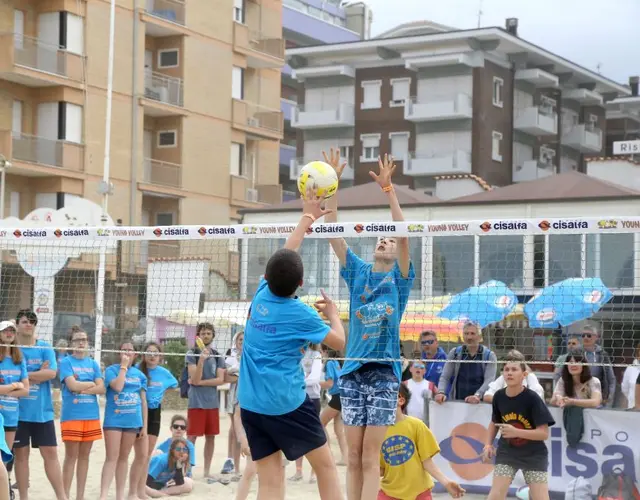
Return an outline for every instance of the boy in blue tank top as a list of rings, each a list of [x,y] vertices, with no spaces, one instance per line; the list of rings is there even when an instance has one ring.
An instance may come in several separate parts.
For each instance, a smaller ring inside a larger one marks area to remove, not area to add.
[[[378,459],[388,426],[395,425],[397,398],[401,375],[399,324],[407,304],[415,275],[409,252],[409,240],[405,237],[386,236],[378,238],[371,264],[356,255],[343,238],[331,239],[330,243],[340,263],[341,275],[348,287],[350,309],[349,332],[344,363],[340,383],[342,414],[346,429],[347,445],[349,449],[347,469],[347,492],[349,500],[359,500],[363,498],[375,498],[379,491],[380,475]],[[371,177],[380,187],[388,201],[393,221],[398,222],[405,220],[391,180],[392,175],[396,167],[391,157],[379,158],[379,173],[370,172]],[[331,150],[329,158],[324,152],[325,161],[331,165],[340,178],[345,165],[341,163],[339,151]],[[337,196],[333,196],[326,206],[333,211],[324,219],[328,222],[337,222]]]

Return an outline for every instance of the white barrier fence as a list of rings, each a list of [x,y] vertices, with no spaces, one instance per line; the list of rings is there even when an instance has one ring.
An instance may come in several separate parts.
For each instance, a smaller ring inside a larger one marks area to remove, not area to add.
[[[627,411],[603,410],[585,410],[584,415],[585,430],[581,441],[575,449],[568,446],[562,421],[562,409],[549,408],[557,424],[550,429],[550,438],[546,443],[549,450],[549,484],[551,492],[564,493],[569,482],[580,475],[591,482],[594,494],[602,483],[602,475],[618,467],[635,481],[640,477],[640,433],[638,429],[640,413]],[[461,484],[471,492],[485,493],[489,491],[492,480],[493,465],[482,463],[481,454],[488,432],[488,427],[491,417],[491,404],[474,405],[452,402],[441,405],[431,402],[429,410],[430,416],[430,427],[440,444],[441,452],[435,460],[444,473]],[[512,484],[515,488],[525,485],[520,472]]]

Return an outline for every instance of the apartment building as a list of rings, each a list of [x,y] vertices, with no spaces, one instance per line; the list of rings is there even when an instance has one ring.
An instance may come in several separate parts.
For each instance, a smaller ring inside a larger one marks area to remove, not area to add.
[[[374,167],[379,155],[389,153],[396,159],[399,169],[397,181],[432,194],[436,177],[454,174],[473,174],[491,185],[501,186],[573,170],[584,171],[584,157],[603,155],[606,142],[606,103],[614,100],[624,107],[623,97],[631,94],[631,89],[519,38],[516,19],[508,19],[506,29],[494,27],[458,31],[433,23],[411,23],[369,40],[287,50],[287,63],[294,68],[293,76],[302,85],[291,123],[298,130],[297,157],[290,162],[291,179],[296,178],[301,164],[320,157],[321,151],[338,145],[353,169],[355,184],[369,182],[368,171]]]
[[[639,76],[631,76],[629,80],[630,95],[617,98],[606,103],[606,116],[607,122],[605,155],[610,157],[613,153],[613,143],[617,141],[635,140],[640,139],[640,113]]]
[[[283,14],[282,25],[286,48],[293,48],[335,43],[351,42],[369,38],[372,14],[368,6],[360,1],[346,5],[340,0],[283,0]],[[280,183],[285,189],[283,196],[284,201],[298,196],[294,180],[290,179],[290,164],[296,157],[296,130],[291,127],[291,116],[297,104],[299,84],[292,76],[294,70],[286,63],[282,70],[281,109],[284,119],[284,132],[280,147]],[[345,172],[345,181],[353,180],[352,169]]]

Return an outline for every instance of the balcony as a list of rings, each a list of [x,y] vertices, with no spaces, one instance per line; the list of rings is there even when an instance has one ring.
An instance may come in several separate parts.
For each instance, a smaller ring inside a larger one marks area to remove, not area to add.
[[[142,242],[147,244],[147,251],[140,252],[144,256],[145,252],[149,259],[178,259],[180,256],[180,241],[149,241],[147,242]],[[143,265],[147,263],[144,261]],[[140,259],[143,260],[147,259]]]
[[[459,150],[448,153],[426,153],[416,152],[410,154],[408,160],[404,162],[403,171],[404,175],[413,176],[429,176],[459,174],[470,174],[472,171],[471,157],[470,153]]]
[[[589,124],[579,124],[570,129],[562,135],[562,144],[571,148],[578,150],[583,153],[599,153],[602,149],[602,131],[599,129]]]
[[[4,151],[8,150],[7,144],[10,143],[10,156],[13,162],[12,171],[21,171],[26,175],[49,175],[53,173],[51,167],[58,171],[74,174],[78,174],[84,171],[84,145],[60,140],[56,140],[24,134],[16,134],[9,131],[2,131],[0,135],[0,145]],[[70,175],[76,178],[77,175]]]
[[[304,105],[297,105],[291,117],[291,125],[293,128],[306,129],[336,128],[349,127],[354,127],[355,123],[354,104],[340,103],[335,108],[320,110],[313,110],[305,111]]]
[[[514,128],[531,135],[538,136],[543,136],[556,135],[558,131],[558,125],[557,114],[553,111],[547,108],[537,107],[533,106],[518,110],[517,109],[514,124]]]
[[[318,17],[302,12],[293,6],[286,5],[286,1],[284,1],[282,11],[282,23],[283,29],[293,31],[297,33],[303,33],[307,36],[322,43],[338,43],[360,41],[360,35],[344,27],[330,23]]]
[[[243,100],[232,99],[232,118],[234,127],[244,131],[257,139],[264,139],[281,140],[283,136],[283,119],[281,111],[269,108]]]
[[[554,174],[555,165],[548,163],[543,163],[535,159],[523,161],[522,165],[514,165],[513,176],[513,182],[525,182],[540,179]]]
[[[292,159],[296,158],[296,147],[280,143],[279,161],[279,165],[289,168]]]
[[[144,106],[146,115],[157,117],[181,115],[185,113],[183,108],[183,84],[182,79],[168,76],[157,72],[145,71],[145,90],[144,97],[140,99]]]
[[[242,23],[234,22],[233,35],[233,47],[235,51],[244,54],[247,58],[247,65],[252,68],[281,68],[284,64],[285,41],[280,37],[270,37],[257,32],[250,32],[248,26]]]
[[[162,161],[145,158],[144,161],[144,174],[143,179],[145,183],[147,183],[163,187],[176,188],[180,189],[182,186],[182,169],[181,165],[171,163]]]
[[[423,99],[413,98],[405,102],[405,119],[414,122],[427,122],[445,120],[468,119],[472,118],[473,114],[471,96],[464,94],[458,94],[450,98],[439,98]]]
[[[141,18],[146,24],[146,34],[153,37],[166,37],[186,34],[185,26],[186,10],[184,1],[178,0],[146,0],[146,5],[144,10],[141,14]]]
[[[255,207],[255,203],[266,204],[277,204],[282,202],[282,185],[256,185],[252,179],[242,176],[230,175],[230,199],[232,204],[237,207]]]
[[[290,180],[297,181],[299,175],[301,170],[308,162],[313,160],[306,160],[303,158],[292,158],[290,162]],[[352,160],[345,158],[340,157],[340,163],[348,163],[343,171],[341,178],[343,180],[354,180],[354,170],[352,164]]]
[[[579,103],[583,106],[602,106],[604,101],[603,97],[600,93],[586,89],[579,88],[562,91],[562,97],[563,99],[575,101]]]
[[[12,33],[2,33],[0,37],[0,77],[19,84],[34,87],[67,86],[78,88],[83,88],[84,77],[83,68],[83,57],[37,39]]]
[[[291,121],[291,118],[297,104],[296,102],[287,99],[281,98],[280,108],[283,115],[285,121]]]
[[[525,82],[541,88],[557,88],[559,85],[559,77],[553,74],[538,68],[531,68],[527,69],[522,69],[515,71],[515,81],[523,81]]]

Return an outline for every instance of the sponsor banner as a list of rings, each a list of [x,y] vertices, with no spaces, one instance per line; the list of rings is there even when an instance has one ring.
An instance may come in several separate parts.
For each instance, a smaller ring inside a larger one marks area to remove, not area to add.
[[[550,428],[550,437],[546,444],[549,450],[549,487],[552,492],[564,493],[570,481],[581,476],[593,484],[595,492],[602,483],[602,473],[618,467],[637,482],[640,469],[640,435],[636,431],[638,412],[607,410],[585,410],[584,415],[585,428],[582,440],[575,448],[569,448],[566,441],[561,408],[549,407],[557,425]],[[430,427],[438,441],[442,452],[434,460],[446,475],[471,490],[488,491],[492,482],[493,465],[483,463],[480,456],[487,437],[492,408],[487,404],[474,405],[452,402],[441,405],[431,402],[429,409]],[[518,474],[512,486],[516,488],[525,485],[522,475]]]
[[[569,218],[507,219],[460,221],[433,221],[324,223],[316,222],[307,230],[306,238],[401,236],[406,237],[429,237],[475,235],[481,236],[502,235],[536,235],[603,233],[629,233],[640,232],[640,217],[602,217],[598,218]],[[124,227],[54,227],[50,226],[18,228],[6,228],[0,231],[0,241],[67,240],[188,240],[243,238],[285,238],[295,230],[296,223],[275,223],[271,224],[251,224],[192,226]]]

